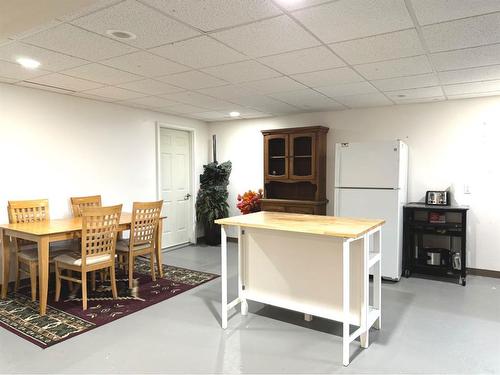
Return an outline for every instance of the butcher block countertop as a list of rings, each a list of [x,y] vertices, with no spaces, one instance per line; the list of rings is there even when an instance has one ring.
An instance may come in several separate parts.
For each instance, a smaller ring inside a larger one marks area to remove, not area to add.
[[[215,220],[215,223],[223,225],[230,225],[257,228],[277,230],[301,233],[322,235],[335,237],[352,238],[356,238],[385,223],[385,220],[326,216],[263,211],[261,212]]]

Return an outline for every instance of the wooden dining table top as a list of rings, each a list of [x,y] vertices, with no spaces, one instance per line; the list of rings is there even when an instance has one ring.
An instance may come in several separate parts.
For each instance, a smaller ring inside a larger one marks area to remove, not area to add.
[[[51,235],[71,232],[82,231],[82,220],[81,216],[76,218],[72,218],[52,219],[47,221],[28,223],[6,224],[0,224],[0,228],[8,229],[9,230],[39,236]],[[120,219],[119,226],[125,226],[130,225],[132,220],[132,213],[122,212]],[[167,216],[161,216],[160,219],[165,219]]]

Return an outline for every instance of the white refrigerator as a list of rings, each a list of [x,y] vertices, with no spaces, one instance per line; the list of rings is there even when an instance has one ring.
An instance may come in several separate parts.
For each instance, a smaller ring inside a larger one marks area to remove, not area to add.
[[[334,211],[336,216],[371,218],[383,219],[387,222],[382,228],[382,276],[387,279],[399,280],[402,272],[402,233],[403,206],[407,201],[408,146],[403,142],[399,141],[359,143],[337,143],[335,149],[335,182]]]

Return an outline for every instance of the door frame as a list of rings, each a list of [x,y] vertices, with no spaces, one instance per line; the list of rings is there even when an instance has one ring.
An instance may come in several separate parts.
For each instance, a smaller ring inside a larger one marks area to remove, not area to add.
[[[195,169],[196,161],[196,155],[194,147],[196,137],[195,128],[160,122],[158,120],[155,125],[156,170],[156,195],[158,200],[162,199],[161,194],[161,152],[160,131],[162,128],[167,129],[184,131],[189,134],[190,162],[189,185],[189,193],[192,199],[189,208],[189,216],[191,219],[189,223],[188,234],[188,242],[196,244],[197,239],[196,236],[196,225],[195,204],[196,200],[195,189],[196,173]],[[168,212],[167,214],[167,221],[168,219]]]

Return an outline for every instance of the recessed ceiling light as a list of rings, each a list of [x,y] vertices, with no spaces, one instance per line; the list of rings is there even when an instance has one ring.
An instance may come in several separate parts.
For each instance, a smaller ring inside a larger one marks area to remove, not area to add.
[[[21,57],[16,59],[16,61],[25,68],[30,69],[34,69],[38,68],[41,64],[40,62],[30,58]]]
[[[233,112],[230,112],[230,116],[233,117],[238,117],[240,116],[240,112],[235,111],[231,111]]]
[[[400,95],[396,95],[398,96],[396,97],[403,98],[407,96],[403,94],[399,94]]]
[[[108,30],[107,29],[106,34],[114,38],[121,39],[136,39],[137,36],[134,34],[130,32],[122,30]]]

